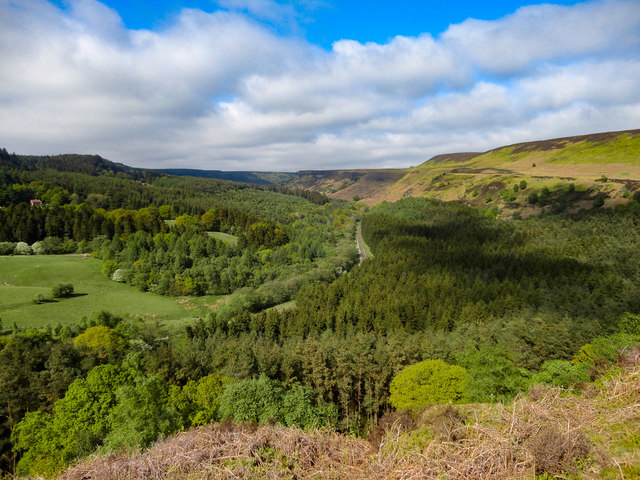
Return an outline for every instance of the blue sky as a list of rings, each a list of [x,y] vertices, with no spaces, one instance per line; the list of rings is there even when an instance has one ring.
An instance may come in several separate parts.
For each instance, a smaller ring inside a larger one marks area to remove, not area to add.
[[[0,0],[0,146],[24,154],[97,153],[111,160],[142,167],[176,167],[233,170],[279,170],[399,167],[419,164],[437,154],[460,151],[480,151],[515,142],[640,127],[640,4],[638,0],[607,0],[539,2],[353,1],[196,0],[180,2],[165,0]]]
[[[414,0],[321,0],[277,2],[278,4],[295,12],[299,25],[292,29],[286,22],[271,21],[252,14],[251,9],[239,3],[235,9],[231,2],[217,2],[210,0],[175,1],[171,0],[105,0],[104,4],[116,10],[127,27],[133,29],[148,29],[161,28],[168,23],[185,8],[196,9],[211,13],[222,9],[241,10],[259,21],[265,21],[282,34],[302,35],[310,42],[328,48],[337,40],[351,39],[363,42],[385,42],[398,35],[415,36],[427,32],[436,35],[444,31],[452,24],[459,23],[469,18],[494,20],[514,12],[521,6],[548,3],[560,5],[572,5],[580,2],[573,0],[562,0],[553,2],[513,0],[493,1],[489,2],[433,0],[418,1]],[[57,0],[52,3],[68,9],[68,0]]]

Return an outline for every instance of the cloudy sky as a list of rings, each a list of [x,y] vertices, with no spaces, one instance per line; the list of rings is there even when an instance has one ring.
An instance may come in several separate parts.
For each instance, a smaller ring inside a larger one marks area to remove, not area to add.
[[[103,0],[0,0],[0,146],[23,154],[95,153],[111,160],[138,167],[289,171],[307,169],[403,167],[418,164],[437,154],[462,151],[480,151],[515,142],[605,131],[640,128],[640,0],[565,1],[553,4],[508,0],[493,2],[322,0],[285,1],[265,0]]]

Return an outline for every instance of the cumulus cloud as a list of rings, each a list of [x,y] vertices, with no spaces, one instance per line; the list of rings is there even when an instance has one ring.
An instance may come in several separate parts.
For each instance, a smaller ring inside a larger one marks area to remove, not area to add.
[[[0,0],[0,145],[20,153],[96,152],[110,159],[136,166],[268,170],[285,170],[360,167],[386,167],[415,165],[438,153],[486,149],[523,140],[640,127],[640,11],[635,0],[592,1],[570,6],[543,5],[524,7],[497,21],[466,20],[435,38],[427,32],[417,37],[396,37],[383,44],[341,40],[328,51],[308,43],[299,35],[278,33],[263,22],[294,22],[298,13],[271,0],[219,0],[222,9],[211,13],[185,8],[166,27],[156,30],[127,30],[117,13],[95,0],[73,0],[65,11],[43,0]]]

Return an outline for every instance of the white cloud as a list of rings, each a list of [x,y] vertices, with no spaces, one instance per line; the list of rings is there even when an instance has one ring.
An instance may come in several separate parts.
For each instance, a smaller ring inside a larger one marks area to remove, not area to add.
[[[217,2],[228,10],[211,13],[185,9],[163,30],[126,30],[116,12],[93,0],[73,0],[68,11],[59,10],[44,0],[0,0],[0,146],[22,153],[96,152],[110,159],[137,166],[281,170],[414,165],[442,152],[485,149],[520,141],[640,126],[640,12],[635,1],[595,1],[568,7],[545,5],[525,7],[495,22],[471,20],[450,27],[442,36],[397,37],[384,44],[339,40],[328,52],[295,36],[281,35],[250,18],[260,18],[275,22],[293,22],[298,13],[271,0],[224,0]]]
[[[460,24],[451,26],[442,36],[443,42],[454,50],[458,56],[466,58],[479,69],[493,73],[508,74],[533,66],[538,62],[549,62],[589,55],[618,55],[626,53],[637,53],[640,46],[640,8],[635,0],[586,2],[575,6],[541,5],[522,7],[513,14],[496,21],[482,21],[471,19]]]

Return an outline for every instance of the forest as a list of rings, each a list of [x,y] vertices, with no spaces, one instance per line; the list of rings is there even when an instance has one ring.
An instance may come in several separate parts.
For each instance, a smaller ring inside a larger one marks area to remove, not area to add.
[[[595,208],[574,213],[552,213],[509,221],[495,219],[491,211],[423,198],[408,198],[368,209],[363,205],[275,187],[253,186],[210,179],[141,174],[83,157],[70,157],[62,170],[47,161],[3,153],[0,193],[0,254],[87,253],[102,259],[104,275],[151,294],[178,296],[231,294],[229,303],[179,330],[153,321],[125,319],[104,310],[82,319],[61,319],[60,325],[42,330],[3,326],[0,338],[0,449],[2,471],[22,475],[52,477],[77,460],[90,454],[146,448],[162,437],[197,426],[229,419],[238,422],[273,422],[302,428],[321,427],[365,437],[388,412],[435,402],[505,402],[538,382],[573,389],[594,381],[614,369],[620,351],[640,342],[640,198],[611,209]],[[358,266],[355,234],[358,224],[374,256]],[[429,372],[433,389],[421,394],[414,378]],[[217,238],[215,231],[238,237],[235,245]],[[43,208],[27,205],[33,197],[45,201]],[[269,308],[295,299],[293,308]]]

